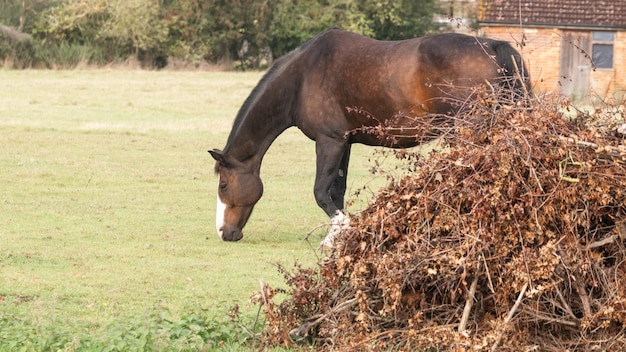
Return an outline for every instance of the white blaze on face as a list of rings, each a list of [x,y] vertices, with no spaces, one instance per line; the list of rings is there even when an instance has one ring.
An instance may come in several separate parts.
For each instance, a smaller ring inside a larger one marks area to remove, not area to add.
[[[223,239],[223,234],[224,218],[225,214],[226,206],[221,200],[219,196],[219,176],[218,179],[218,190],[217,194],[216,213],[216,229],[218,233],[219,237]]]

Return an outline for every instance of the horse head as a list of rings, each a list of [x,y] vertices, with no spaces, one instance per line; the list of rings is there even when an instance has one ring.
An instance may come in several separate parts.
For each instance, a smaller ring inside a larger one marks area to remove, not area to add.
[[[215,171],[218,175],[218,185],[216,219],[216,227],[218,234],[223,241],[238,241],[243,237],[242,230],[251,215],[254,206],[262,196],[263,190],[263,185],[258,173],[253,169],[245,164],[227,157],[222,151],[216,149],[208,151],[216,161]]]

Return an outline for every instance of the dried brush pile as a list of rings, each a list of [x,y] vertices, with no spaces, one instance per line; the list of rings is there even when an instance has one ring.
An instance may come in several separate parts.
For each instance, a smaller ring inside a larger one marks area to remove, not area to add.
[[[362,213],[353,215],[351,225],[329,257],[316,269],[283,270],[289,287],[284,291],[266,286],[256,297],[264,307],[267,326],[262,340],[268,345],[287,345],[307,341],[320,350],[544,350],[626,350],[626,170],[623,156],[626,146],[607,124],[618,107],[575,119],[564,118],[559,107],[542,105],[532,109],[500,106],[484,100],[471,109],[471,114],[448,135],[449,150],[424,157],[399,152],[415,172],[401,179],[392,180]],[[277,304],[275,294],[281,291],[288,297]]]

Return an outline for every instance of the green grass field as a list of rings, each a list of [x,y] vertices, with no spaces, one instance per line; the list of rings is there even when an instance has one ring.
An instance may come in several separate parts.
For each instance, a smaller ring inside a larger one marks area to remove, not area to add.
[[[135,320],[154,310],[168,311],[175,319],[192,306],[204,307],[206,314],[223,315],[231,307],[239,303],[244,315],[253,316],[258,308],[246,302],[261,280],[277,287],[283,282],[274,265],[278,262],[290,268],[296,260],[306,266],[316,264],[318,254],[315,250],[325,229],[314,229],[328,220],[316,205],[312,194],[314,171],[314,144],[294,128],[281,135],[271,147],[261,168],[265,192],[244,232],[245,238],[237,243],[223,243],[215,233],[214,218],[217,183],[208,149],[223,147],[238,108],[259,79],[262,73],[180,72],[101,70],[67,71],[0,71],[0,292],[0,320],[8,324],[17,319],[21,322],[15,331],[27,326],[39,331],[60,326],[71,336],[98,335],[103,327]],[[350,171],[349,194],[365,185],[373,190],[386,182],[383,177],[369,174],[373,149],[355,145]],[[366,192],[351,210],[356,211],[370,196]],[[303,239],[313,230],[309,243]]]

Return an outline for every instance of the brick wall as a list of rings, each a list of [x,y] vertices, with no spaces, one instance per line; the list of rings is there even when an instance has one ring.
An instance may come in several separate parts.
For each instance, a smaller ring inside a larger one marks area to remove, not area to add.
[[[597,80],[610,81],[610,92],[620,92],[622,95],[626,90],[626,31],[616,32],[614,48],[614,70],[609,70],[605,72],[602,69],[592,74],[592,78],[597,75]]]
[[[525,27],[521,29],[516,27],[492,26],[482,25],[480,35],[491,38],[509,41],[518,51],[522,52],[525,61],[530,72],[535,92],[559,94],[559,80],[564,78],[559,77],[562,34],[562,30],[554,28],[533,28]],[[626,32],[616,32],[614,46],[614,69],[598,69],[590,73],[590,93],[601,97],[611,96],[617,92],[620,97],[626,90]],[[525,39],[525,47],[521,50],[519,44],[523,35]]]

